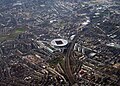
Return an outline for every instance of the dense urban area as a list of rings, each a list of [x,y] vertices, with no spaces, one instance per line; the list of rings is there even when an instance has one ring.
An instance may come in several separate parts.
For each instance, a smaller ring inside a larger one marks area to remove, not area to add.
[[[0,0],[0,86],[120,86],[120,0]]]

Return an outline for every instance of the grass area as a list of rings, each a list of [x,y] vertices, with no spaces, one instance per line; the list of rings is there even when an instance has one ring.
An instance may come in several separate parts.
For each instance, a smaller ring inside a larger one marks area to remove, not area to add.
[[[52,67],[56,67],[58,63],[61,64],[62,67],[64,67],[64,60],[61,56],[61,59],[59,56],[58,58],[54,58],[54,59],[48,61],[49,65]]]
[[[62,61],[62,58],[54,58],[56,59],[52,59],[52,60],[48,62],[52,65],[57,65],[58,63],[62,63],[63,59]]]
[[[12,40],[16,38],[19,34],[23,33],[26,29],[21,28],[17,28],[16,30],[9,34],[4,35],[0,35],[0,42],[6,40]]]
[[[24,32],[26,30],[22,28],[17,28],[19,29],[15,29],[17,30],[13,33],[19,34]]]

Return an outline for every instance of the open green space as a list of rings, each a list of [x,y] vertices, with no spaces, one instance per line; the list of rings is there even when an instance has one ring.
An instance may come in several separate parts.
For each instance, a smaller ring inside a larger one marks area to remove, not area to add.
[[[23,33],[26,29],[22,28],[17,28],[17,29],[10,33],[5,35],[0,35],[0,42],[4,41],[5,40],[12,40],[16,38],[19,34]]]

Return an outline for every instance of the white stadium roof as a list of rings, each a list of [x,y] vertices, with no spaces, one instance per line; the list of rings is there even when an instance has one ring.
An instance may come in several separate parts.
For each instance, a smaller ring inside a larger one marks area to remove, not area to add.
[[[51,41],[51,45],[58,47],[63,47],[67,45],[68,43],[68,41],[64,39],[55,39]]]

